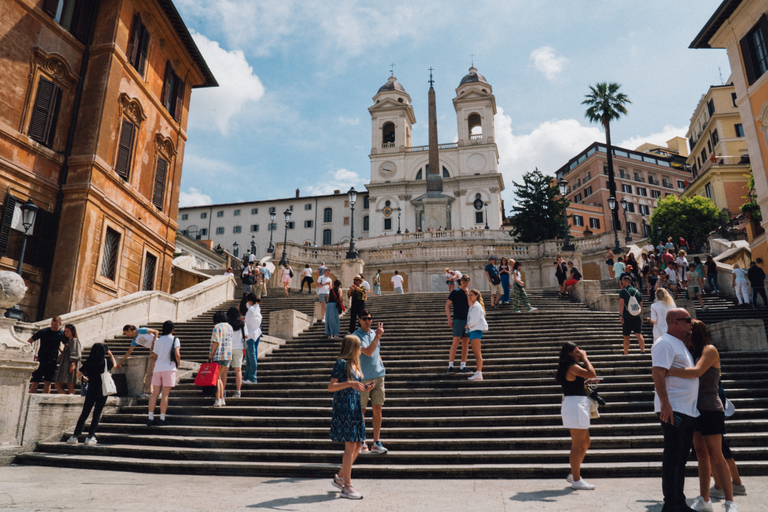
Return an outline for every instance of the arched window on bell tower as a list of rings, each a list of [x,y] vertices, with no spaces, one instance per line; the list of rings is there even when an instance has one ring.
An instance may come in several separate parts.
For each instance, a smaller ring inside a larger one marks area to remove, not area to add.
[[[395,124],[391,122],[388,122],[383,125],[382,130],[382,148],[394,147],[396,141],[395,132]]]
[[[483,136],[482,119],[480,115],[476,113],[472,113],[468,118],[468,130],[470,134],[470,140],[482,140]]]

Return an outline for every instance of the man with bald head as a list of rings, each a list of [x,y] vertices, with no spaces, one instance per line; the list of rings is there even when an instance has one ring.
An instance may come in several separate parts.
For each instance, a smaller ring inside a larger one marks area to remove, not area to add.
[[[684,493],[685,465],[690,452],[696,417],[700,416],[697,408],[699,379],[685,379],[666,375],[670,368],[693,368],[694,360],[683,341],[691,335],[691,317],[687,309],[675,308],[668,312],[666,318],[668,328],[667,333],[658,338],[651,349],[652,359],[652,375],[655,387],[654,410],[659,416],[664,438],[664,446],[662,466],[662,487],[664,498],[663,512],[681,512],[693,510],[686,504]]]

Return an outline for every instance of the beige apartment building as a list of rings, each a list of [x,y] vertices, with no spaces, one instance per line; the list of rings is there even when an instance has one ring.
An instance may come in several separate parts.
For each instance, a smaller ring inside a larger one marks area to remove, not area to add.
[[[638,151],[612,146],[613,160],[618,201],[627,199],[626,230],[637,238],[647,236],[649,218],[659,198],[671,195],[680,196],[691,180],[691,173],[686,168],[687,149],[683,138],[678,137],[669,141],[666,148],[646,143]],[[608,204],[609,193],[608,184],[607,150],[605,144],[596,141],[556,171],[556,180],[563,178],[569,183],[567,197],[572,203],[567,211],[572,234],[577,237],[588,228],[594,233],[613,230],[613,226],[609,226],[611,216]],[[619,205],[619,230],[624,231],[624,212]],[[582,205],[597,207],[587,211]],[[585,225],[579,226],[574,224],[581,221]]]
[[[682,197],[704,196],[711,199],[718,208],[728,210],[733,217],[740,213],[739,207],[746,202],[748,173],[750,173],[750,161],[745,133],[737,103],[737,96],[732,82],[726,85],[712,86],[700,99],[693,114],[687,136],[691,150],[687,163],[692,169],[692,179]]]

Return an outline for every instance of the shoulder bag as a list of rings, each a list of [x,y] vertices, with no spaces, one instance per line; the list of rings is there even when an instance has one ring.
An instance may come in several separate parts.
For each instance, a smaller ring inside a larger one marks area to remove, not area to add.
[[[118,392],[114,381],[110,372],[109,372],[107,359],[103,362],[105,363],[104,371],[101,376],[102,378],[102,395],[106,397],[114,395]]]

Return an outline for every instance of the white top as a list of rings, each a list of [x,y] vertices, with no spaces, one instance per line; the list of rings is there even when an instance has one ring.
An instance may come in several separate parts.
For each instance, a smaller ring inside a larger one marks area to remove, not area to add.
[[[180,346],[179,340],[171,334],[158,337],[155,343],[153,351],[158,356],[154,366],[153,373],[157,373],[163,371],[173,371],[177,369],[175,364],[171,361],[170,354],[171,346],[176,347]]]
[[[403,284],[403,277],[399,275],[393,275],[391,279],[391,283],[393,284],[394,288],[402,288]]]
[[[290,274],[292,270],[291,268],[283,268],[282,271],[282,276],[289,275],[291,275]]]
[[[313,273],[311,268],[309,267],[305,267],[303,270],[303,276],[306,277],[312,277],[312,275]]]
[[[329,294],[331,286],[331,281],[330,277],[322,276],[318,277],[316,289],[318,294]]]
[[[519,270],[515,270],[512,272],[513,280],[524,284],[523,280],[522,282],[521,272]]]
[[[255,254],[251,253],[248,259],[249,263],[254,263],[256,259]]]
[[[261,326],[262,316],[259,303],[250,306],[245,316],[246,328],[250,338],[256,340],[262,333]]]
[[[234,276],[233,272],[225,272],[225,275],[230,276]]]
[[[735,282],[746,282],[747,270],[745,269],[740,268],[736,269],[733,269],[732,273],[736,276]]]
[[[676,284],[677,282],[677,272],[673,269],[669,267],[665,267],[665,273],[669,276],[669,280],[672,284]]]
[[[651,350],[653,367],[659,367],[667,369],[673,368],[694,368],[693,358],[682,341],[667,332],[654,342]],[[665,376],[665,384],[669,402],[673,411],[693,417],[698,417],[697,403],[699,384],[699,379]],[[661,409],[658,393],[654,392],[654,412],[659,413]]]
[[[364,280],[361,284],[362,287],[365,287],[366,293],[371,291],[370,290],[372,289],[370,285],[367,280]]]
[[[667,332],[667,325],[666,318],[667,312],[676,306],[669,307],[658,301],[652,304],[651,309],[651,320],[654,322],[653,327],[653,339],[655,340]]]
[[[648,243],[645,247],[645,249],[649,255],[653,253],[654,249],[654,247],[652,244]]]
[[[449,271],[445,273],[446,280],[451,280],[455,279],[454,273]]]
[[[245,334],[245,339],[249,339],[248,335],[249,331],[246,324],[242,329],[233,329],[233,333],[232,350],[242,350],[244,347],[244,339],[243,334]]]
[[[462,275],[462,273],[456,270],[453,271],[453,276],[456,281],[458,281],[461,279]]]
[[[470,331],[488,331],[488,325],[485,317],[485,313],[479,301],[477,301],[471,306],[470,306],[467,318],[467,329]]]

